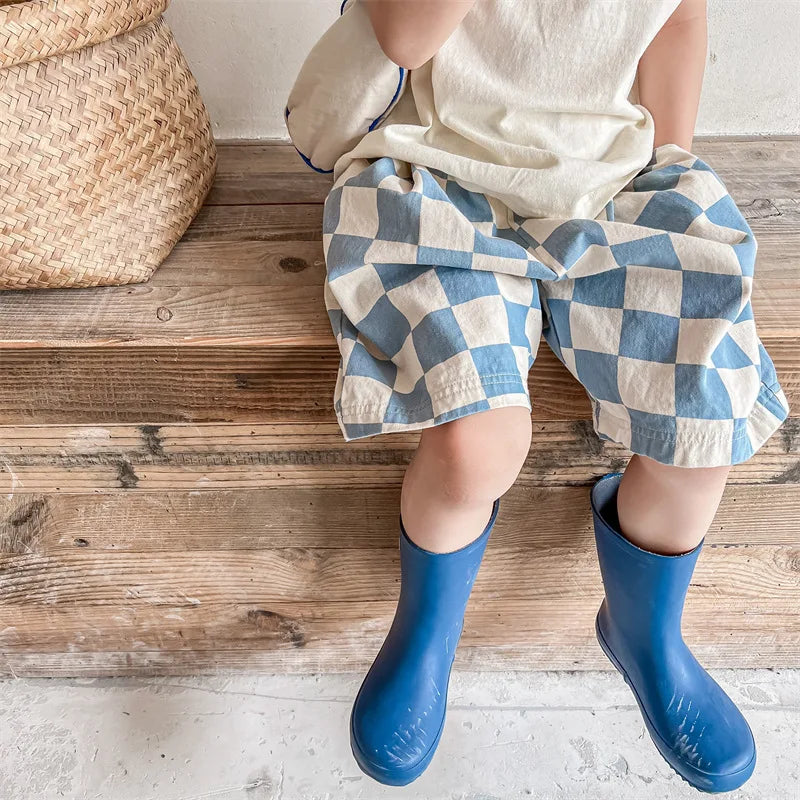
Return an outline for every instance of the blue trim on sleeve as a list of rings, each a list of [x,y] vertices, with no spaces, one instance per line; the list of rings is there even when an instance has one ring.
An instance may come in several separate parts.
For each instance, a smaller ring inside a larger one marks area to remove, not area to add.
[[[399,78],[397,87],[394,94],[386,108],[378,117],[373,120],[368,129],[368,132],[373,130],[383,119],[387,114],[398,97],[401,91],[406,72],[405,68],[399,66]],[[340,7],[340,17],[344,12],[348,0],[343,0]]]
[[[293,144],[295,149],[303,161],[313,170],[322,174],[329,174],[334,172],[333,168],[328,170],[316,167],[311,161],[309,157],[304,154]],[[285,109],[284,116],[287,121],[290,113],[288,106]]]
[[[368,128],[368,132],[372,131],[382,122],[393,106],[400,95],[406,75],[406,69],[402,67],[398,66],[399,72],[399,77],[396,89],[389,103],[382,113],[372,121]],[[294,148],[305,164],[315,171],[322,174],[330,174],[334,172],[334,169],[327,170],[318,167],[313,164],[309,157],[300,151],[293,142]],[[340,7],[340,16],[344,13],[348,0],[343,0]],[[290,111],[287,105],[284,114],[285,120],[288,122]]]
[[[399,66],[399,79],[397,87],[394,94],[386,108],[371,124],[368,129],[368,131],[372,131],[384,118],[392,107],[401,92],[406,72],[405,68]]]

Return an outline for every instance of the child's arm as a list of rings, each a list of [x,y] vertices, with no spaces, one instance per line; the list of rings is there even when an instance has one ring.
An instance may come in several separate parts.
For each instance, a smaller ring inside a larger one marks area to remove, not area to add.
[[[474,4],[476,0],[364,0],[378,41],[387,57],[395,63],[408,69],[416,69],[429,60],[440,48],[458,26]]]
[[[668,143],[676,144],[686,150],[691,150],[703,79],[707,50],[707,17],[706,0],[683,0],[649,47],[638,64],[639,103],[649,110],[655,121],[655,146]]]

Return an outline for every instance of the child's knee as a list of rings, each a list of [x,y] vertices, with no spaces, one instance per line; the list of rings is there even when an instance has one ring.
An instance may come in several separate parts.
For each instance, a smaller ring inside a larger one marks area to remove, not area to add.
[[[504,493],[516,479],[529,451],[531,439],[531,418],[529,409],[519,406],[513,406],[477,413],[424,430],[421,446],[437,462],[450,494],[464,500],[469,498],[494,499]]]

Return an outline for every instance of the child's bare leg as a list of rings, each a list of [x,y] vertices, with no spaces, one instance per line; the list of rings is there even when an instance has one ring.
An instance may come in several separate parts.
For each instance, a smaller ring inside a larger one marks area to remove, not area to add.
[[[645,550],[666,555],[685,553],[695,548],[705,535],[717,511],[730,470],[729,466],[705,468],[681,468],[663,464],[645,456],[633,455],[620,483],[617,501],[617,508],[621,530],[630,541]]]
[[[351,741],[355,758],[364,772],[384,784],[405,785],[418,777],[432,760],[444,722],[448,683],[455,652],[461,635],[467,602],[499,509],[499,497],[513,484],[530,445],[531,421],[527,407],[508,407],[476,413],[425,429],[404,483],[401,508],[400,564],[401,572],[400,595],[390,630],[358,692],[351,716]]]
[[[406,533],[420,547],[438,553],[450,552],[464,546],[479,536],[489,519],[494,501],[508,490],[516,478],[529,450],[531,435],[531,417],[528,408],[515,406],[480,412],[423,430],[419,446],[405,475],[401,500],[401,514]]]
[[[755,741],[746,720],[733,702],[695,659],[682,637],[682,619],[684,604],[704,537],[719,504],[729,467],[699,468],[675,468],[638,455],[633,458],[623,477],[614,472],[597,481],[591,492],[596,542],[605,594],[595,625],[600,645],[633,689],[656,747],[677,772],[694,787],[711,792],[731,791],[742,785],[752,774],[756,757]]]

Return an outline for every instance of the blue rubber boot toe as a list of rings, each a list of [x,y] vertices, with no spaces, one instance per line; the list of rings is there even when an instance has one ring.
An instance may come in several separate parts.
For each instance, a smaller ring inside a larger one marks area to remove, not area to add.
[[[616,511],[616,497],[621,475],[616,473],[604,477],[593,486],[591,497],[597,549],[606,596],[597,615],[596,628],[599,644],[632,689],[650,735],[663,758],[692,786],[706,792],[727,792],[739,787],[754,773],[756,750],[751,730],[739,709],[694,657],[682,639],[681,621],[685,597],[703,542],[689,553],[671,557],[642,550],[621,534]]]
[[[400,523],[401,590],[397,608],[388,636],[364,680],[354,703],[350,721],[351,748],[359,767],[372,778],[386,785],[406,785],[421,775],[433,758],[444,726],[448,684],[457,645],[460,639],[467,602],[499,509],[498,499],[485,529],[478,538],[460,550],[439,554],[422,549],[413,543]]]

